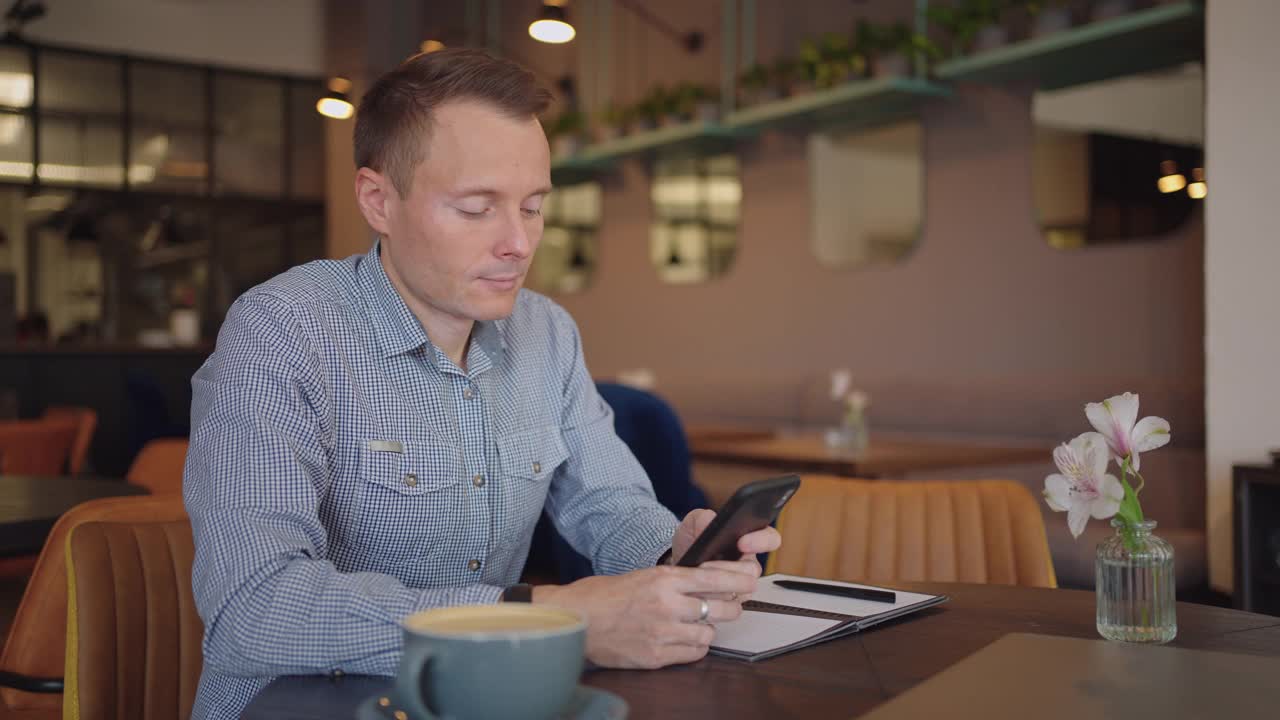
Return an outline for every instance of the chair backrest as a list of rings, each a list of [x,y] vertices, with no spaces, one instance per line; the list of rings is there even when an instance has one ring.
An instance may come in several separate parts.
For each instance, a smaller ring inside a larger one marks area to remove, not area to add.
[[[64,418],[74,421],[78,427],[70,454],[67,470],[71,474],[77,474],[83,471],[97,423],[97,412],[91,408],[80,406],[49,406],[42,415],[46,419],[59,419]]]
[[[0,422],[0,473],[20,475],[61,475],[65,473],[78,430],[77,422],[69,418],[39,419]]]
[[[613,410],[615,418],[615,432],[628,446],[646,472],[652,482],[657,499],[680,518],[694,509],[707,507],[709,502],[705,494],[692,480],[692,462],[688,443],[683,426],[674,410],[660,397],[650,392],[619,384],[599,382],[596,389]]]
[[[152,494],[180,494],[182,490],[183,473],[189,442],[187,438],[160,438],[147,443],[135,458],[128,471],[126,477],[130,483],[148,488]]]
[[[1057,587],[1040,508],[1027,488],[1007,480],[910,482],[906,481],[869,481],[821,476],[804,476],[801,487],[785,508],[778,522],[784,545],[769,558],[769,571],[854,582],[887,583],[898,581],[933,581]]]
[[[691,455],[683,427],[676,412],[660,397],[650,392],[614,383],[597,382],[597,391],[614,412],[614,431],[629,448],[649,477],[658,501],[681,518],[691,510],[708,506],[709,502],[705,494],[692,480]],[[544,513],[535,527],[527,568],[544,572],[553,571],[558,582],[566,585],[594,573],[590,560],[578,554],[556,530]]]
[[[0,670],[36,677],[61,677],[64,669],[67,604],[66,539],[73,528],[83,523],[104,520],[173,520],[186,518],[181,496],[170,495],[161,497],[143,496],[111,497],[88,501],[69,510],[57,521],[43,547],[11,624],[6,642],[0,654]],[[0,707],[12,711],[41,708],[59,708],[62,696],[27,693],[3,687],[0,691]]]
[[[64,718],[68,720],[184,720],[190,717],[202,666],[202,624],[195,607],[190,576],[194,552],[190,521],[184,519],[165,522],[93,522],[80,525],[71,532],[67,544],[69,593]]]

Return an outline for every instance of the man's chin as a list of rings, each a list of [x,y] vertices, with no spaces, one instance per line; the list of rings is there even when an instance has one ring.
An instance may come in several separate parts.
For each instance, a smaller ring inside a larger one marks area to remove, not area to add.
[[[501,319],[510,316],[514,310],[514,306],[518,297],[520,285],[512,289],[500,292],[487,292],[481,297],[473,299],[470,316],[477,321],[488,321]]]

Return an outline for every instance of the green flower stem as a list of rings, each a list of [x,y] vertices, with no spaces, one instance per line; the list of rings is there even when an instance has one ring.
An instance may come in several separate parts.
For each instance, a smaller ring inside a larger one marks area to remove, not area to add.
[[[1121,468],[1122,472],[1121,481],[1124,492],[1124,497],[1116,514],[1124,521],[1123,537],[1126,548],[1136,553],[1137,545],[1135,532],[1137,524],[1142,522],[1144,518],[1137,493],[1133,488],[1128,479],[1131,472],[1140,480],[1139,492],[1145,484],[1145,480],[1137,473],[1130,469],[1130,457],[1124,457],[1121,462]]]

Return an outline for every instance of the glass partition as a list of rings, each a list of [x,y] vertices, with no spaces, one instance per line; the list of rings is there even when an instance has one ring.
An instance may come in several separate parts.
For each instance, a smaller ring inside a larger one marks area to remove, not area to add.
[[[1208,191],[1204,171],[1204,94],[1202,65],[1195,63],[1164,71],[1130,76],[1049,92],[1037,92],[1034,98],[1035,142],[1033,154],[1034,202],[1047,244],[1058,249],[1073,249],[1091,245],[1149,240],[1170,234],[1189,220]]]
[[[661,158],[654,162],[651,197],[654,216],[650,238],[650,258],[662,281],[674,284],[688,284],[704,282],[727,273],[736,252],[742,193],[738,159],[732,153],[712,156],[682,156]]]
[[[596,263],[598,235],[602,214],[602,190],[599,183],[589,182],[559,187],[545,198],[542,208],[544,227],[542,241],[531,266],[528,282],[531,289],[554,294],[580,292],[588,287]]]
[[[903,261],[917,245],[920,235],[924,202],[924,181],[921,125],[912,121],[867,130],[839,133],[814,133],[808,139],[811,203],[812,249],[820,264],[833,269],[850,269]]]

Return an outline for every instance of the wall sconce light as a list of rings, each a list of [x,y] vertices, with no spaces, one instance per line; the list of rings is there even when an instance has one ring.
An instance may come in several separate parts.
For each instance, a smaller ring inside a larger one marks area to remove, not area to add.
[[[545,0],[538,19],[531,23],[528,30],[531,37],[541,42],[555,44],[561,44],[569,42],[576,36],[576,31],[568,19],[567,11],[564,6],[568,0]]]
[[[1192,182],[1188,184],[1186,189],[1189,197],[1196,200],[1204,199],[1207,194],[1207,185],[1205,181],[1204,168],[1197,167],[1192,169]]]
[[[441,41],[434,39],[429,39],[421,42],[420,49],[421,53],[427,54],[439,51],[445,49],[446,45]]]
[[[317,111],[323,116],[335,119],[344,120],[350,118],[354,113],[354,107],[349,98],[348,93],[352,86],[351,80],[341,77],[334,77],[329,80],[328,85],[329,92],[317,101],[316,106]]]
[[[1160,163],[1161,176],[1157,182],[1157,186],[1160,192],[1168,194],[1182,190],[1187,185],[1185,177],[1178,171],[1176,162],[1172,160],[1165,160]]]

